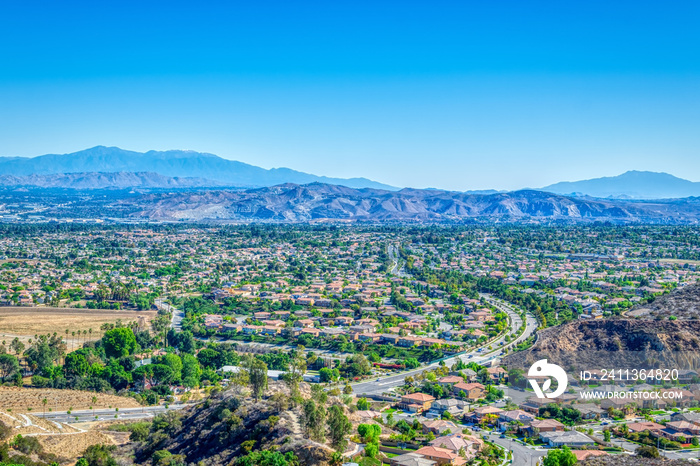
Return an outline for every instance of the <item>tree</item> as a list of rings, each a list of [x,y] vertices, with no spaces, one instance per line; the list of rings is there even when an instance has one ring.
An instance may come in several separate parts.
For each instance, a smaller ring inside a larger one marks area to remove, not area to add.
[[[420,365],[419,361],[415,358],[407,358],[404,363],[407,369],[413,369],[419,367]]]
[[[302,423],[306,430],[308,436],[313,440],[320,442],[324,441],[324,427],[326,416],[326,411],[323,405],[318,405],[312,400],[307,400],[304,405],[302,420]]]
[[[0,379],[3,383],[7,381],[14,377],[14,375],[19,373],[20,369],[19,363],[17,357],[13,355],[9,354],[0,354]]]
[[[340,376],[338,369],[333,369],[326,367],[324,367],[319,370],[320,381],[323,383],[331,382],[337,380]]]
[[[181,357],[173,353],[169,353],[161,357],[155,358],[154,361],[158,364],[162,364],[169,367],[173,373],[173,382],[177,383],[181,381],[182,375],[183,363]]]
[[[20,341],[18,337],[15,337],[10,344],[10,348],[16,355],[20,355],[24,350],[25,349],[25,345]]]
[[[197,354],[197,358],[203,367],[209,367],[215,369],[217,365],[218,357],[219,359],[219,354],[216,350],[209,348],[204,348]]]
[[[329,465],[332,466],[340,466],[343,464],[344,460],[343,455],[339,452],[335,451],[331,456],[331,459]]]
[[[107,330],[102,339],[106,355],[110,357],[118,358],[131,355],[139,350],[139,349],[135,336],[131,328],[123,327]]]
[[[298,460],[295,454],[290,451],[283,454],[277,451],[265,450],[261,450],[259,451],[254,451],[235,460],[234,465],[237,466],[292,466],[298,464]]]
[[[83,454],[83,458],[87,463],[88,466],[118,466],[111,453],[117,448],[114,446],[108,446],[97,444],[98,445],[93,445],[87,448]]]
[[[337,405],[334,405],[330,408],[327,422],[328,428],[328,433],[333,447],[340,451],[345,450],[346,441],[345,437],[348,435],[352,428],[352,425],[349,420],[345,415],[341,406]]]
[[[195,388],[199,386],[199,382],[202,371],[196,357],[190,354],[182,354],[182,382],[185,387],[191,388]]]
[[[76,352],[72,352],[65,356],[64,363],[64,371],[66,375],[82,377],[86,375],[90,367],[86,357],[82,354]],[[83,349],[78,351],[84,351]]]
[[[356,354],[348,358],[345,369],[349,377],[353,377],[365,375],[369,374],[371,370],[371,366],[369,362],[365,356],[361,354]]]
[[[370,406],[370,404],[367,400],[366,398],[359,398],[357,402],[357,409],[365,411],[365,410],[369,410]]]
[[[568,447],[564,447],[561,449],[550,450],[548,454],[543,461],[543,466],[572,466],[577,463],[577,458],[571,451]]]
[[[377,455],[379,451],[378,446],[378,444],[374,443],[370,443],[365,446],[365,455],[370,458],[375,458]]]
[[[658,449],[652,445],[643,445],[636,449],[635,452],[637,456],[648,458],[659,458],[660,456]]]
[[[378,443],[381,432],[381,427],[376,424],[360,424],[357,429],[359,434],[363,439],[367,443]]]
[[[267,388],[268,384],[267,371],[267,365],[261,360],[250,355],[246,355],[242,361],[242,367],[246,375],[254,397],[259,400],[263,393]]]
[[[610,442],[611,438],[611,435],[610,430],[607,429],[603,431],[604,437],[605,442]]]
[[[293,354],[290,360],[289,371],[285,373],[283,378],[290,389],[292,399],[299,398],[299,386],[307,369],[306,359],[302,350],[296,350]]]

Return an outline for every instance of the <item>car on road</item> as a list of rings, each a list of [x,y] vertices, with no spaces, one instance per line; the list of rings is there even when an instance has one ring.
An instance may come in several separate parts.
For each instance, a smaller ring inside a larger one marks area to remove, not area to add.
[[[504,434],[502,434],[498,437],[501,438],[506,438],[506,435]]]

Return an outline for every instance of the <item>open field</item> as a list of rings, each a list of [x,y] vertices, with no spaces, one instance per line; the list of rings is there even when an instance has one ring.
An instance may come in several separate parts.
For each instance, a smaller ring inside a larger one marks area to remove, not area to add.
[[[674,259],[669,258],[665,259],[659,259],[657,260],[661,263],[677,264],[681,265],[685,264],[692,265],[700,265],[700,260],[678,259]]]
[[[37,334],[44,334],[56,332],[67,340],[69,351],[78,347],[82,342],[99,339],[101,335],[100,326],[105,323],[113,323],[120,319],[124,322],[137,321],[139,316],[144,316],[147,323],[157,315],[156,311],[101,310],[45,307],[0,307],[0,341],[12,339],[17,336],[26,343]],[[92,328],[92,333],[80,338],[72,336],[72,332],[84,331]],[[67,328],[69,335],[64,334]]]
[[[10,408],[13,413],[22,413],[31,412],[40,415],[44,409],[42,402],[43,398],[47,400],[46,410],[60,411],[89,409],[93,406],[92,397],[96,396],[97,402],[93,405],[96,409],[113,407],[125,408],[141,406],[132,398],[75,390],[45,389],[39,389],[12,387],[0,387],[0,407],[6,411]]]

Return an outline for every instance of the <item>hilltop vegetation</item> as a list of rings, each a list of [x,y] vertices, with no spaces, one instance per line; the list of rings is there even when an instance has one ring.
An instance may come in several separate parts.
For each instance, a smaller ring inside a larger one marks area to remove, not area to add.
[[[288,386],[274,381],[260,398],[253,396],[252,392],[236,386],[213,394],[207,401],[181,414],[173,412],[157,417],[150,426],[148,433],[142,436],[138,442],[121,450],[118,455],[134,455],[134,463],[141,464],[152,460],[160,464],[192,464],[205,460],[208,465],[256,465],[261,457],[275,457],[274,464],[282,466],[289,464],[325,465],[333,458],[335,447],[343,451],[350,425],[346,415],[347,409],[340,399],[334,397],[328,398],[324,392],[317,390],[311,391],[308,385],[302,385],[296,395]]]

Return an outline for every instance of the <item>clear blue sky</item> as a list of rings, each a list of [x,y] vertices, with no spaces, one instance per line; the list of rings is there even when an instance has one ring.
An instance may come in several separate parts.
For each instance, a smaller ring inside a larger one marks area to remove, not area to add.
[[[700,182],[700,1],[486,1],[161,2],[23,1],[3,2],[0,18],[0,155],[30,156],[70,152],[97,145],[113,145],[132,150],[194,149],[269,168],[283,166],[317,174],[342,177],[363,176],[398,186],[468,189],[539,187],[558,181],[613,175],[632,169],[663,171]]]

